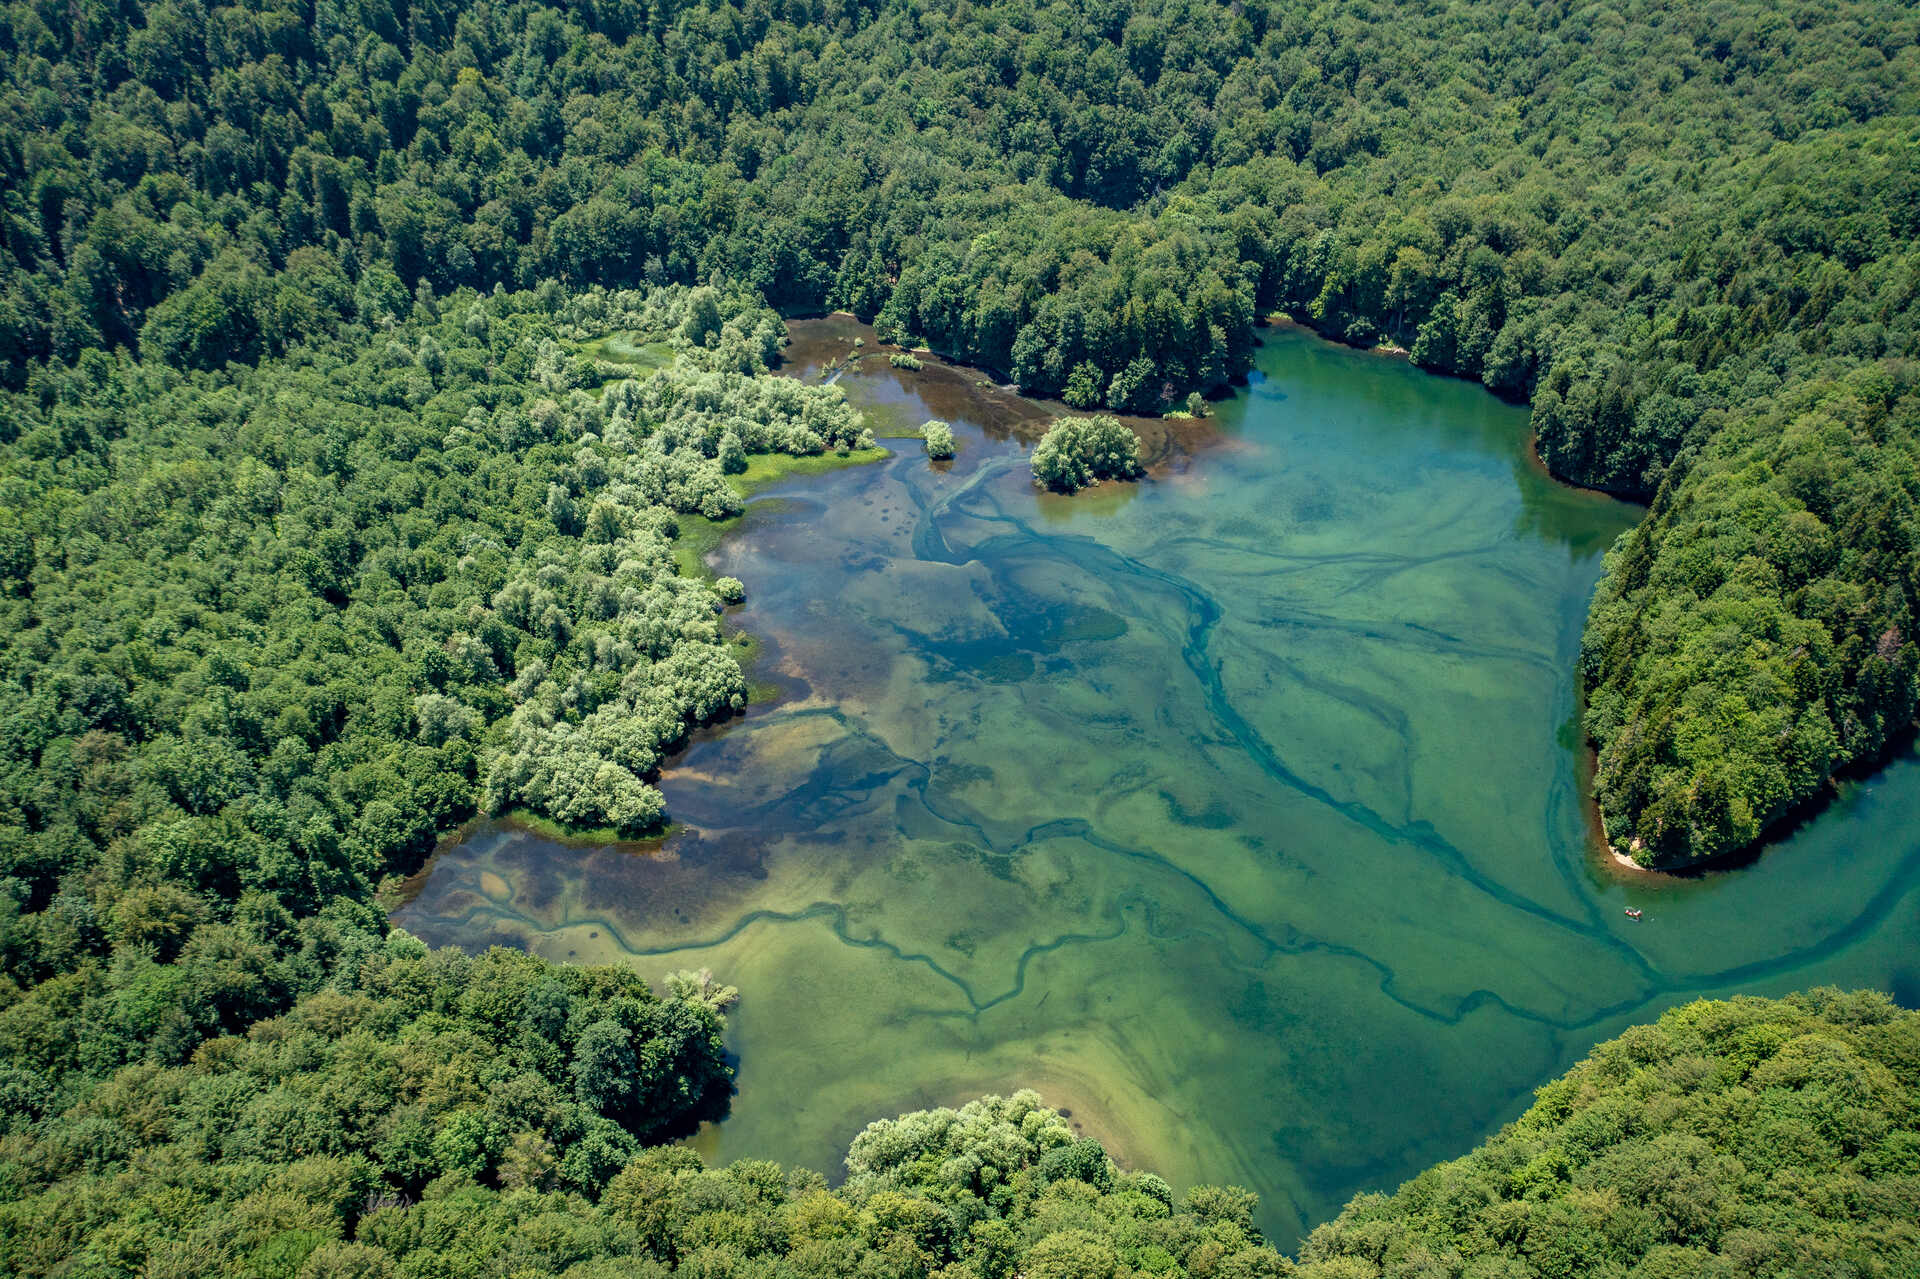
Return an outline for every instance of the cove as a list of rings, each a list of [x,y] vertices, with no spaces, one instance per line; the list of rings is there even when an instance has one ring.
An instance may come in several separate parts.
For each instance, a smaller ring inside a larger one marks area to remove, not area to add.
[[[886,423],[950,416],[962,448],[952,465],[933,466],[906,440],[886,462],[790,480],[766,492],[710,559],[750,592],[738,623],[764,641],[762,670],[786,695],[695,741],[662,778],[679,832],[657,851],[567,847],[504,823],[484,823],[437,857],[397,923],[434,944],[524,946],[556,960],[709,968],[744,991],[729,1033],[741,1063],[732,1117],[702,1139],[710,1158],[770,1157],[836,1172],[848,1139],[873,1118],[1032,1085],[1125,1160],[1175,1181],[1240,1183],[1262,1195],[1262,1226],[1285,1248],[1359,1190],[1384,1188],[1470,1147],[1597,1041],[1685,999],[1842,984],[1920,998],[1920,761],[1903,756],[1741,871],[1686,879],[1621,873],[1595,847],[1582,797],[1573,667],[1601,555],[1638,510],[1553,484],[1530,459],[1524,413],[1475,388],[1282,329],[1270,334],[1248,391],[1218,408],[1218,437],[1142,482],[1058,499],[1032,489],[1018,437],[1026,419],[923,397],[914,378],[868,360],[842,384]]]

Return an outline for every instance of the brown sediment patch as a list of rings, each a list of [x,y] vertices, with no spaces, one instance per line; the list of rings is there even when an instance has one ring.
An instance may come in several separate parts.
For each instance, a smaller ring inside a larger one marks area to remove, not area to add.
[[[1050,523],[1063,523],[1088,514],[1110,514],[1129,504],[1140,494],[1140,484],[1122,481],[1105,481],[1091,484],[1070,494],[1035,487],[1035,499],[1040,517]]]
[[[1607,829],[1605,818],[1592,794],[1591,769],[1594,757],[1593,749],[1589,746],[1584,750],[1583,769],[1584,796],[1590,822],[1590,832],[1597,832],[1597,837],[1589,840],[1590,852],[1596,866],[1616,878],[1632,880],[1661,880],[1679,878],[1671,872],[1660,868],[1642,866],[1612,841]]]
[[[1150,473],[1158,476],[1184,473],[1196,456],[1209,450],[1223,438],[1214,418],[1147,418],[1121,415],[1122,419],[1140,439],[1142,458]],[[1073,413],[1062,406],[1063,415]]]
[[[824,316],[788,319],[789,341],[779,373],[816,383],[837,376],[843,380],[860,379],[870,392],[858,398],[876,436],[884,438],[917,435],[922,410],[945,420],[964,420],[979,426],[990,438],[1032,445],[1056,418],[1092,414],[1058,402],[1021,395],[999,372],[975,367],[920,346],[910,350],[922,362],[919,370],[895,368],[886,357],[909,349],[882,342],[872,327],[843,312]],[[1213,418],[1161,418],[1119,415],[1140,439],[1143,462],[1155,476],[1182,473],[1194,457],[1223,439]]]
[[[919,370],[895,368],[886,358],[907,349],[881,341],[872,327],[844,313],[788,321],[790,340],[779,372],[812,383],[834,376],[892,382],[900,391],[909,391],[936,417],[967,420],[983,428],[993,438],[1037,439],[1053,414],[1043,405],[1009,389],[987,372],[946,359],[921,347],[913,352],[923,365]],[[887,410],[908,396],[862,396],[877,437],[917,434],[919,405],[897,404],[902,413],[890,416]]]
[[[656,834],[638,839],[617,837],[603,832],[577,832],[518,808],[500,815],[476,815],[443,835],[419,870],[390,889],[383,900],[395,924],[406,927],[404,915],[417,906],[430,906],[428,915],[447,915],[449,895],[467,891],[490,901],[512,896],[519,905],[537,905],[544,891],[538,869],[550,850],[558,850],[566,859],[607,867],[628,863],[663,864],[680,860],[668,845],[686,832],[673,822]],[[486,863],[470,863],[457,876],[435,880],[449,856],[457,859],[464,845],[487,836],[507,836],[516,846],[502,857],[506,870],[489,870]],[[429,886],[435,889],[430,902],[422,901]]]
[[[1620,869],[1637,874],[1650,875],[1660,873],[1652,868],[1642,866],[1626,853],[1611,845],[1608,845],[1608,854],[1612,860]]]
[[[1107,1097],[1097,1080],[1051,1062],[1036,1062],[1022,1068],[1019,1077],[1000,1087],[963,1091],[939,1103],[957,1108],[979,1097],[983,1091],[1008,1095],[1026,1088],[1038,1092],[1044,1105],[1060,1113],[1077,1134],[1097,1140],[1117,1165],[1126,1170],[1153,1170],[1163,1144],[1145,1140],[1122,1116],[1125,1107],[1121,1099]]]
[[[722,1162],[721,1149],[722,1123],[713,1121],[703,1121],[695,1132],[668,1143],[690,1149],[710,1168],[719,1166]],[[815,1170],[827,1173],[831,1170]]]

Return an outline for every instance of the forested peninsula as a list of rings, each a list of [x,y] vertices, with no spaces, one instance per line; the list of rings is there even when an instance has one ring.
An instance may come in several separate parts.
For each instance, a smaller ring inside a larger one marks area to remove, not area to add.
[[[1889,0],[1817,5],[1228,4],[329,0],[10,0],[0,14],[0,1271],[67,1276],[900,1276],[904,1279],[1626,1274],[1835,1275],[1915,1268],[1920,1021],[1872,994],[1694,1005],[1602,1048],[1479,1153],[1352,1207],[1290,1262],[1258,1237],[1244,1192],[1192,1191],[1120,1167],[1029,1094],[880,1122],[853,1143],[845,1186],[759,1162],[711,1171],[669,1140],[725,1113],[733,1072],[721,1040],[730,991],[707,977],[556,965],[524,954],[432,951],[387,924],[401,881],[466,817],[512,809],[619,835],[660,829],[659,764],[693,730],[745,705],[732,581],[711,582],[689,546],[740,509],[747,474],[876,454],[841,392],[776,376],[785,311],[836,308],[1081,410],[1157,414],[1236,385],[1273,314],[1531,403],[1540,457],[1562,479],[1649,501],[1648,518],[1610,555],[1579,659],[1609,836],[1644,864],[1677,866],[1735,851],[1911,734],[1920,683],[1915,291],[1920,290],[1920,14]],[[1047,484],[1132,474],[1138,460],[1101,417],[1042,452]]]

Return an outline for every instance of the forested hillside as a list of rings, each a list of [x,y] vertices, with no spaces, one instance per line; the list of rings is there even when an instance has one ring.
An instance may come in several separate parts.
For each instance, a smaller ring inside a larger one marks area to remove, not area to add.
[[[557,966],[501,949],[473,959],[396,934],[341,965],[329,988],[179,1061],[163,1056],[118,1070],[81,1094],[49,1084],[22,1060],[0,1072],[0,1265],[8,1274],[295,1275],[311,1251],[358,1223],[362,1237],[377,1237],[380,1208],[402,1235],[425,1224],[403,1211],[429,1187],[538,1187],[594,1196],[648,1144],[684,1134],[727,1111],[731,1073],[722,1060],[720,1012],[731,995],[685,973],[669,981],[675,996],[663,1002],[629,969]]]
[[[1661,864],[1730,852],[1910,731],[1920,690],[1920,393],[1913,370],[1920,268],[1920,15],[1899,3],[1651,5],[1128,4],[338,0],[11,0],[0,13],[0,1270],[91,1275],[761,1274],[785,1271],[982,1279],[1259,1278],[1289,1269],[1253,1232],[1244,1195],[1199,1191],[1180,1208],[1150,1175],[1121,1173],[1029,1098],[913,1117],[862,1137],[844,1191],[760,1164],[707,1173],[683,1151],[635,1153],[724,1109],[723,990],[504,956],[433,955],[386,928],[385,903],[441,833],[476,811],[522,807],[581,828],[657,829],[659,762],[691,729],[741,706],[746,686],[718,613],[735,590],[681,570],[681,524],[735,513],[748,456],[850,453],[871,443],[838,391],[770,377],[785,308],[841,307],[1079,407],[1152,414],[1241,378],[1271,312],[1532,402],[1542,458],[1562,477],[1652,499],[1649,517],[1611,556],[1581,655],[1601,805],[1616,841]],[[1695,1271],[1766,1274],[1912,1253],[1914,1020],[1869,999],[1687,1011],[1606,1051],[1485,1152],[1390,1201],[1363,1201],[1303,1261],[1319,1274]]]
[[[611,970],[554,969],[497,950],[472,962],[399,936],[367,959],[350,990],[321,994],[176,1068],[124,1068],[84,1103],[62,1111],[10,1081],[0,1139],[0,1265],[17,1275],[141,1275],[162,1279],[218,1274],[363,1279],[439,1276],[872,1279],[1376,1279],[1386,1275],[1673,1279],[1906,1275],[1920,1267],[1920,1019],[1875,996],[1822,991],[1781,1002],[1747,999],[1689,1005],[1600,1047],[1481,1150],[1422,1174],[1393,1196],[1365,1195],[1308,1240],[1296,1264],[1266,1245],[1252,1223],[1254,1196],[1231,1188],[1197,1188],[1177,1199],[1154,1173],[1123,1170],[1030,1092],[876,1122],[852,1141],[844,1184],[830,1191],[820,1174],[753,1160],[710,1171],[684,1147],[634,1153],[626,1131],[592,1110],[614,1088],[646,1119],[681,1102],[672,1090],[698,1078],[646,1072],[638,1089],[621,1073],[612,1010],[671,1024],[630,977]],[[705,1011],[695,982],[677,1016]]]
[[[1874,366],[1905,396],[1897,362],[1914,355],[1920,231],[1915,11],[1897,3],[1572,6],[1214,3],[918,5],[905,0],[453,5],[384,0],[206,7],[195,0],[58,5],[17,0],[0,12],[6,93],[0,112],[0,377],[18,388],[41,366],[105,347],[193,369],[275,353],[361,317],[368,290],[639,283],[734,278],[781,306],[841,306],[1077,404],[1149,413],[1244,373],[1260,316],[1282,310],[1349,342],[1399,341],[1417,362],[1532,401],[1542,457],[1564,478],[1651,498],[1673,470],[1661,541],[1685,540],[1701,566],[1644,580],[1631,564],[1605,589],[1587,660],[1600,795],[1616,840],[1648,860],[1683,861],[1740,847],[1849,763],[1873,761],[1915,708],[1912,433],[1905,412],[1879,413],[1884,437],[1799,436],[1841,489],[1876,487],[1880,532],[1852,525],[1751,468],[1718,472],[1816,521],[1827,555],[1736,547],[1713,526],[1692,459],[1728,421],[1767,419]],[[1687,659],[1712,691],[1677,697],[1640,656],[1675,644],[1718,654]]]

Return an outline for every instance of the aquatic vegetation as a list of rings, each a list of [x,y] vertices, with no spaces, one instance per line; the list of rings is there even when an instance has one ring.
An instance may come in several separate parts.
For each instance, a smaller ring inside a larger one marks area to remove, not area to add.
[[[515,941],[553,960],[710,967],[745,992],[728,1025],[742,1074],[730,1118],[701,1142],[705,1155],[830,1167],[873,1117],[1029,1084],[1129,1167],[1154,1169],[1177,1188],[1231,1182],[1258,1193],[1257,1223],[1285,1249],[1361,1190],[1386,1187],[1477,1143],[1598,1041],[1700,994],[1776,993],[1826,983],[1902,990],[1911,1002],[1920,870],[1920,766],[1909,756],[1739,874],[1686,880],[1619,872],[1596,848],[1582,801],[1575,664],[1586,603],[1605,551],[1641,512],[1555,483],[1528,457],[1525,413],[1482,391],[1291,330],[1270,333],[1253,381],[1148,484],[1105,484],[1068,498],[1034,489],[1020,438],[969,418],[1001,397],[927,403],[890,370],[852,390],[856,408],[881,399],[903,420],[948,419],[962,447],[943,472],[911,453],[766,489],[710,560],[753,588],[735,621],[763,639],[786,695],[694,738],[660,783],[681,832],[657,855],[556,846],[504,825],[443,853],[400,921],[434,942]]]

